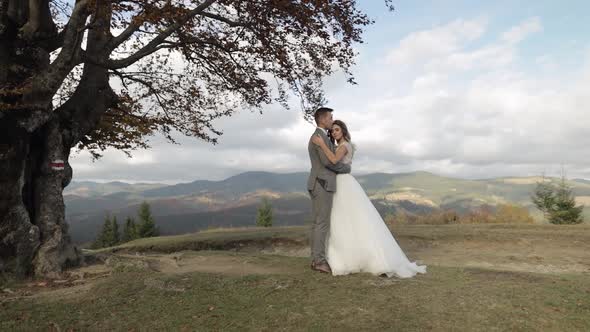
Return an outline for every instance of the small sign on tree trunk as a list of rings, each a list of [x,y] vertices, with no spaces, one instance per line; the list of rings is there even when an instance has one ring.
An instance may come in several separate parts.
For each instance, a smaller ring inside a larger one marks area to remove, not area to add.
[[[57,159],[58,160],[53,160],[50,164],[51,169],[53,170],[60,171],[64,170],[64,167],[65,165],[63,160]]]

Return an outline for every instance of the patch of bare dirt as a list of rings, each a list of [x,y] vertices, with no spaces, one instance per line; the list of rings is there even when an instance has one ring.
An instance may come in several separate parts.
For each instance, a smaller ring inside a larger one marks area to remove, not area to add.
[[[95,264],[69,270],[64,273],[64,278],[60,279],[35,280],[23,283],[14,289],[5,289],[0,292],[0,301],[5,302],[26,298],[48,298],[56,301],[68,299],[85,295],[94,285],[98,281],[110,275],[112,270],[104,264]]]
[[[109,276],[116,269],[144,269],[171,275],[197,272],[212,273],[219,273],[232,275],[281,274],[297,272],[283,266],[268,266],[256,261],[255,257],[227,255],[200,255],[195,251],[185,251],[169,254],[138,254],[134,255],[128,254],[113,254],[103,258],[103,262],[87,266],[72,269],[64,273],[64,279],[52,280],[38,280],[20,284],[17,288],[13,289],[8,288],[0,289],[0,302],[7,302],[27,298],[45,298],[57,301],[85,295],[99,280]],[[145,283],[147,287],[182,293],[184,289],[165,284],[156,278],[146,278]]]
[[[145,261],[151,270],[167,274],[181,274],[194,272],[217,273],[236,275],[265,274],[281,274],[293,272],[283,267],[273,267],[257,264],[247,257],[216,255],[202,255],[186,252],[177,252],[179,253],[165,254],[136,255],[118,254],[115,256],[131,259],[137,259]]]
[[[275,255],[293,257],[310,257],[311,251],[309,246],[277,246],[270,248],[261,250],[261,253]]]

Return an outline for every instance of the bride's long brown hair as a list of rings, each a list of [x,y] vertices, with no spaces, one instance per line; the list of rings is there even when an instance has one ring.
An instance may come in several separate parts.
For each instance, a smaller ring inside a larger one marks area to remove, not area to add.
[[[332,125],[337,125],[340,127],[342,131],[343,137],[346,141],[351,142],[351,136],[349,131],[346,125],[343,121],[339,120],[334,120]],[[329,130],[329,136],[330,140],[334,145],[336,142],[332,134],[332,129]]]

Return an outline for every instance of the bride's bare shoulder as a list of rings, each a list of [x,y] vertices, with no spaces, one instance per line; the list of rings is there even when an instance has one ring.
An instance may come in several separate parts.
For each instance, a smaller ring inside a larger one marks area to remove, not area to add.
[[[339,145],[338,145],[336,149],[338,150],[341,149],[345,149],[347,153],[348,152],[352,152],[354,148],[352,144],[350,142],[346,141]]]

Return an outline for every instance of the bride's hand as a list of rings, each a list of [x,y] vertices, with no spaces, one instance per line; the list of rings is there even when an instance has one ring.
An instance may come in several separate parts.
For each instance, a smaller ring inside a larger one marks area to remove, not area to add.
[[[314,135],[313,139],[312,137],[312,142],[317,145],[318,145],[322,146],[320,145],[324,144],[324,141],[322,137],[318,135]]]

